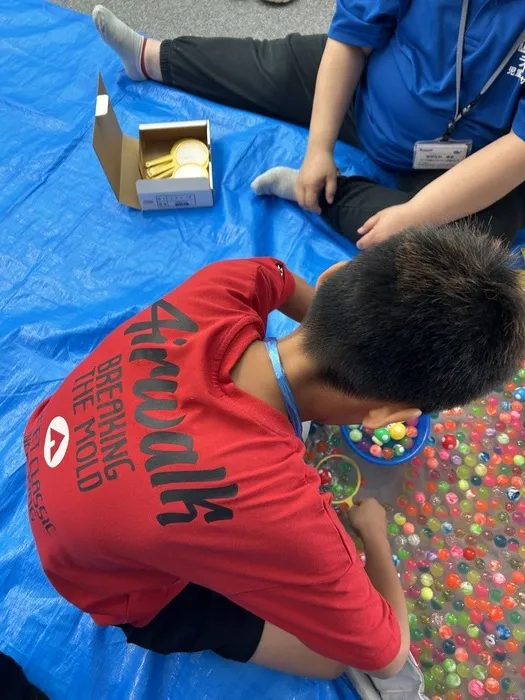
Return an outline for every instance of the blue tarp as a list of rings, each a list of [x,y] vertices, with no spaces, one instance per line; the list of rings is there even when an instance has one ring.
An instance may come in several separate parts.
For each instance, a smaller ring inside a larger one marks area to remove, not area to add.
[[[261,171],[276,164],[298,165],[305,148],[306,131],[282,123],[210,104],[153,83],[141,84],[129,82],[115,57],[98,37],[88,18],[40,0],[0,0],[0,455],[0,650],[22,663],[31,680],[55,700],[217,699],[341,700],[355,697],[346,681],[314,682],[226,662],[211,654],[179,655],[167,659],[126,646],[119,630],[97,628],[89,618],[58,597],[42,573],[30,533],[25,503],[25,469],[21,439],[26,420],[37,404],[56,388],[63,378],[113,328],[209,262],[219,259],[269,254],[280,257],[312,283],[328,265],[356,252],[317,218],[281,201],[256,198],[247,185]],[[215,208],[181,212],[139,213],[123,207],[116,201],[91,147],[97,72],[101,69],[124,131],[135,136],[140,122],[203,118],[211,120],[216,197]],[[389,179],[353,148],[338,145],[337,158],[345,171],[368,175],[389,185]],[[273,319],[271,330],[279,335],[290,328],[281,316]]]
[[[153,83],[135,84],[127,79],[118,61],[97,36],[89,18],[39,0],[0,0],[0,417],[0,650],[21,662],[31,680],[55,700],[166,698],[308,700],[332,700],[355,697],[345,681],[314,682],[226,662],[211,654],[181,655],[166,659],[125,645],[121,631],[97,628],[89,618],[58,597],[41,570],[27,520],[22,432],[30,412],[111,329],[209,262],[219,259],[269,254],[281,257],[312,282],[330,264],[353,252],[352,246],[335,236],[319,219],[283,202],[257,199],[248,187],[252,178],[268,167],[279,163],[298,164],[305,147],[305,131],[260,117],[212,105]],[[124,131],[135,136],[140,122],[203,118],[211,120],[216,194],[215,208],[181,212],[138,213],[121,206],[115,199],[91,146],[97,74],[101,69]],[[375,172],[372,166],[346,147],[339,154],[348,167],[355,161],[363,172]],[[276,334],[287,330],[282,318],[273,323]]]

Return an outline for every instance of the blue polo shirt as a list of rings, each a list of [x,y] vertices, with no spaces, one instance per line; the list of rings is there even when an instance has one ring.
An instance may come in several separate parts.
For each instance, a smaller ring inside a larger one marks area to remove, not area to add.
[[[411,169],[414,143],[420,140],[431,140],[441,137],[455,112],[455,60],[462,1],[458,0],[337,0],[337,7],[329,33],[330,37],[340,43],[373,48],[355,99],[355,111],[359,137],[364,150],[381,166],[394,170]],[[460,109],[473,100],[508,52],[525,26],[525,0],[470,0],[464,46]],[[525,41],[517,50],[495,82],[470,113],[457,124],[452,139],[472,139],[474,152],[512,130],[525,141]]]

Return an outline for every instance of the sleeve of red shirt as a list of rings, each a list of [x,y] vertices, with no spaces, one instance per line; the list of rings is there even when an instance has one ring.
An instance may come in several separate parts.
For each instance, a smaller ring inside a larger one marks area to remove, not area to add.
[[[293,275],[280,260],[269,257],[242,259],[223,261],[209,265],[195,274],[176,290],[179,294],[183,291],[188,305],[195,303],[198,307],[198,317],[204,318],[208,308],[212,318],[220,316],[224,319],[227,314],[232,316],[254,312],[265,322],[270,312],[283,306],[295,290],[295,281]]]
[[[285,584],[272,588],[252,591],[235,596],[233,600],[260,617],[295,636],[312,650],[328,658],[368,672],[378,671],[392,662],[398,654],[401,644],[400,628],[392,608],[373,586],[355,550],[354,546],[331,507],[326,503],[322,519],[316,518],[317,543],[309,545],[314,548],[324,537],[328,550],[332,544],[326,540],[335,538],[348,549],[347,569],[338,578],[313,585],[299,585],[290,580]],[[310,528],[305,523],[305,535]],[[287,537],[282,531],[283,540]]]

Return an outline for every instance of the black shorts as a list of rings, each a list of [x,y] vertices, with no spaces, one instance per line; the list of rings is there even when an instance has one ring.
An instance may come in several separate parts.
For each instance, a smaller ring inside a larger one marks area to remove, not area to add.
[[[222,595],[190,582],[147,626],[139,628],[129,624],[118,625],[124,632],[128,642],[157,653],[165,655],[173,653],[210,650],[225,658],[246,663],[254,654],[260,641],[265,621],[244,609]]]

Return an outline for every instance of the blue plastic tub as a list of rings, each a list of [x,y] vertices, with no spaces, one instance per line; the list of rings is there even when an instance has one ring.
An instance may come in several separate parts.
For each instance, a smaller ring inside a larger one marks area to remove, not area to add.
[[[418,434],[414,439],[414,444],[410,450],[406,450],[404,454],[400,456],[395,456],[391,459],[387,460],[383,458],[373,456],[368,452],[362,450],[350,439],[348,426],[341,426],[341,433],[346,443],[355,454],[372,463],[382,466],[388,467],[402,464],[410,460],[420,452],[428,438],[431,426],[431,420],[429,416],[425,415],[420,417],[417,424]]]

